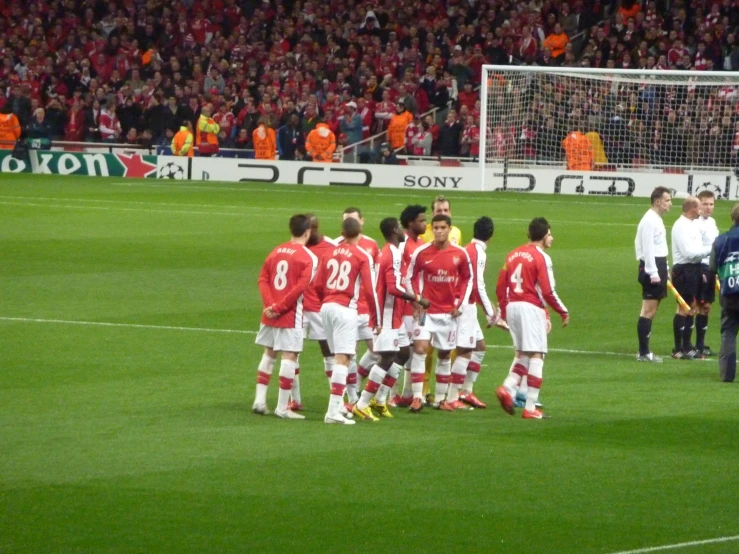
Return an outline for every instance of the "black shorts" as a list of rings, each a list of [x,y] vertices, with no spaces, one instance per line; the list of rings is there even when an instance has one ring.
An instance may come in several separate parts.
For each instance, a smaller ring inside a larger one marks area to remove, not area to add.
[[[672,281],[675,288],[682,298],[688,305],[692,305],[696,300],[700,291],[701,275],[701,264],[677,264],[672,267]]]
[[[656,265],[658,270],[658,274],[660,278],[660,283],[655,284],[651,283],[650,277],[645,271],[645,265],[643,261],[639,262],[638,280],[642,287],[642,295],[643,299],[654,300],[660,300],[667,296],[667,289],[666,285],[668,273],[667,268],[667,259],[666,258],[655,258]]]
[[[697,300],[699,304],[713,304],[715,301],[715,291],[716,273],[711,271],[710,270],[708,264],[701,264],[701,275]]]

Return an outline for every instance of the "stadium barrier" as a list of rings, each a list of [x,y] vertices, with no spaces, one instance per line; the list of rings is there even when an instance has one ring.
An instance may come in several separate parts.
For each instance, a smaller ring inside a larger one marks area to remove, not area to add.
[[[269,184],[293,184],[323,186],[352,186],[409,190],[460,191],[476,192],[480,190],[480,171],[474,167],[464,167],[405,165],[331,164],[308,162],[271,161],[225,158],[196,158],[144,155],[129,153],[90,153],[39,151],[30,151],[28,160],[13,159],[11,151],[0,151],[0,172],[69,175],[80,175],[262,183]],[[655,186],[666,186],[679,196],[697,193],[705,189],[711,190],[720,199],[739,200],[739,188],[736,176],[730,173],[705,171],[680,173],[617,171],[572,171],[561,168],[531,168],[506,171],[502,168],[491,168],[492,177],[486,189],[491,192],[512,192],[542,194],[649,197]]]

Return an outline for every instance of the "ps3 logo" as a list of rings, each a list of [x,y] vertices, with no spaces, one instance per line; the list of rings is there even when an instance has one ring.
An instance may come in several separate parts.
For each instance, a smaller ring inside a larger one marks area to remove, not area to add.
[[[369,186],[372,181],[372,175],[369,170],[334,167],[323,167],[319,165],[302,166],[297,173],[297,184],[320,184],[354,186]],[[249,171],[249,175],[238,179],[241,182],[277,183],[280,179],[280,170],[278,166],[266,164],[238,163],[238,169]],[[327,172],[332,176],[336,175],[336,180],[331,180],[327,183],[310,179],[311,174]]]
[[[565,175],[560,175],[555,179],[554,190],[554,194],[561,194],[563,185],[567,181],[574,181],[576,194],[586,194],[585,178],[587,177],[589,188],[592,181],[610,182],[609,186],[604,190],[601,188],[596,188],[592,190],[587,190],[587,194],[592,195],[623,196],[632,196],[636,187],[635,180],[629,177],[609,176],[603,176]]]

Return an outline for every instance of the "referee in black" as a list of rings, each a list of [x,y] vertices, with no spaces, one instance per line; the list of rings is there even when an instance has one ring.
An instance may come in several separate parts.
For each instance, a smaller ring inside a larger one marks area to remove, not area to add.
[[[666,231],[662,217],[670,208],[672,199],[670,189],[663,187],[656,187],[651,195],[651,207],[642,218],[638,226],[635,242],[636,257],[639,262],[638,280],[642,287],[642,305],[637,327],[639,346],[639,352],[636,359],[641,362],[651,362],[662,363],[662,359],[651,352],[649,346],[652,322],[662,298],[666,297],[666,285],[668,277],[667,257],[668,251],[666,236]]]
[[[697,311],[697,301],[701,288],[702,273],[701,266],[702,259],[710,253],[711,245],[704,245],[699,221],[700,211],[700,201],[695,197],[688,197],[683,202],[681,215],[673,225],[671,234],[672,250],[672,281],[675,288],[682,298],[690,307],[690,311],[684,310],[678,302],[677,311],[673,320],[673,327],[675,346],[671,356],[676,359],[689,359],[703,358],[703,354],[696,351],[692,344],[692,332],[695,315]]]

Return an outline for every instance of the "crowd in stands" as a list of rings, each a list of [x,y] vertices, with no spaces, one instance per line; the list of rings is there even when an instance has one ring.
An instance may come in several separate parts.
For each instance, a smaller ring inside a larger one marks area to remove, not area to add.
[[[73,141],[94,141],[168,147],[186,120],[196,127],[204,107],[217,124],[220,148],[254,149],[254,131],[261,123],[275,131],[279,156],[289,159],[306,157],[305,137],[322,122],[335,134],[339,149],[386,130],[389,145],[414,155],[475,156],[479,155],[481,66],[485,63],[616,68],[739,70],[739,0],[613,0],[609,3],[592,0],[450,0],[419,2],[411,0],[326,0],[40,0],[0,0],[0,113],[15,113],[26,137]],[[706,156],[717,149],[683,140],[679,149],[659,149],[669,137],[695,136],[691,141],[728,145],[719,153],[729,163],[739,150],[737,89],[698,102],[681,93],[660,92],[647,98],[641,90],[624,87],[615,93],[573,86],[550,92],[541,106],[530,107],[547,85],[524,90],[524,117],[512,130],[510,121],[494,121],[489,132],[491,144],[503,145],[507,154],[540,159],[565,160],[561,143],[576,121],[582,132],[600,132],[606,150],[618,163],[676,161],[675,156]],[[432,108],[439,108],[430,118],[422,116]],[[615,135],[622,144],[608,142]]]

